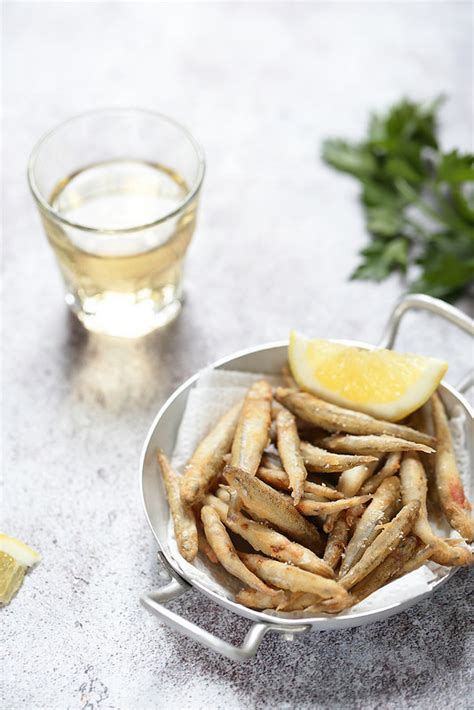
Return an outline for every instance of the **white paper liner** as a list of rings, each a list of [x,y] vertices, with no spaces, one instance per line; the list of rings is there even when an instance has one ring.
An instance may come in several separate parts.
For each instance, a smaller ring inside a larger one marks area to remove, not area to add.
[[[220,417],[243,396],[250,385],[260,379],[265,378],[274,385],[282,384],[278,376],[223,370],[206,369],[201,375],[195,388],[190,391],[185,411],[181,423],[172,459],[173,466],[180,473],[199,442],[215,424]],[[375,612],[396,604],[401,604],[430,591],[433,582],[446,575],[448,568],[429,562],[420,568],[398,580],[391,582],[355,606],[339,614],[338,617],[347,617],[366,612]],[[168,551],[178,569],[197,582],[224,598],[233,600],[236,592],[242,587],[241,582],[227,573],[220,565],[214,565],[201,552],[192,563],[187,562],[178,551],[171,517],[168,523]],[[471,481],[469,455],[466,443],[465,413],[458,405],[449,421],[460,472],[466,491],[470,490]],[[270,614],[291,618],[316,617],[327,618],[325,614],[297,612],[278,612],[267,610]],[[432,523],[435,532],[445,537],[460,537],[451,527]]]
[[[197,387],[240,387],[246,389],[256,382],[264,378],[273,386],[278,386],[283,384],[280,376],[257,373],[251,373],[239,371],[215,369],[210,367],[202,371],[197,383]]]

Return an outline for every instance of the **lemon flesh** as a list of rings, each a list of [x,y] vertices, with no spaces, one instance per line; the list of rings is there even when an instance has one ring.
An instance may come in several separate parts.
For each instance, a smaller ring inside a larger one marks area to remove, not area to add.
[[[21,586],[27,568],[30,567],[40,561],[41,557],[38,553],[28,546],[20,541],[5,534],[0,534],[0,604],[8,604]]]
[[[293,331],[290,336],[289,361],[291,372],[298,385],[303,389],[335,404],[391,421],[398,421],[422,406],[430,397],[438,386],[447,369],[447,363],[433,358],[409,353],[400,353],[388,350],[370,350],[319,339],[312,339]]]
[[[4,604],[8,604],[21,585],[25,573],[26,567],[20,564],[9,555],[0,551],[0,603]]]

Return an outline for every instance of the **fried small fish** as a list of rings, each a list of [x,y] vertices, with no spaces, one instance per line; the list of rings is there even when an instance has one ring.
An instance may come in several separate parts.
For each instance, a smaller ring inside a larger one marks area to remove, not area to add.
[[[210,506],[204,505],[201,510],[201,519],[203,523],[206,537],[209,543],[220,563],[229,573],[242,581],[249,586],[257,590],[270,595],[274,593],[272,589],[265,585],[259,577],[253,574],[239,558],[230,538],[216,511]]]
[[[242,515],[238,515],[235,519],[229,519],[227,515],[228,506],[223,501],[212,495],[206,495],[205,504],[211,506],[217,511],[222,522],[234,532],[245,540],[257,551],[283,562],[289,563],[306,570],[330,578],[334,576],[332,569],[312,551],[296,542],[292,542],[282,534],[263,524],[250,519]]]
[[[358,562],[366,549],[378,535],[380,531],[380,526],[388,522],[397,511],[400,494],[400,480],[394,476],[386,479],[376,491],[371,502],[357,522],[354,532],[345,552],[344,558],[341,564],[340,576],[347,574],[352,566]]]
[[[240,558],[251,571],[266,582],[278,588],[294,592],[306,592],[314,594],[323,599],[347,599],[347,592],[335,581],[274,560],[258,555],[243,553],[239,553]]]
[[[433,544],[419,546],[414,552],[411,558],[407,559],[398,572],[393,577],[394,580],[417,569],[430,559],[435,548]]]
[[[176,540],[180,553],[187,561],[191,561],[196,557],[198,550],[198,535],[196,523],[193,512],[190,507],[185,505],[181,500],[179,486],[179,477],[173,469],[165,453],[161,449],[157,449],[157,457],[166,491],[169,506],[174,525]]]
[[[266,484],[262,481],[237,468],[230,466],[226,466],[223,475],[228,484],[237,491],[245,506],[250,512],[274,525],[280,530],[304,546],[312,550],[317,554],[322,553],[322,540],[317,528],[304,518],[285,497],[285,496]]]
[[[321,440],[321,445],[326,447],[331,450],[342,452],[353,452],[368,455],[378,455],[395,451],[408,451],[412,450],[421,451],[430,454],[434,452],[432,448],[423,444],[387,435],[355,435],[348,434],[344,435],[332,435]]]
[[[338,515],[329,534],[323,558],[326,563],[331,566],[332,569],[335,569],[340,561],[346,547],[349,534],[349,526],[346,518],[345,511],[344,511]]]
[[[306,392],[298,392],[280,387],[276,390],[275,398],[296,415],[302,419],[331,432],[344,432],[363,435],[373,434],[378,435],[389,435],[431,446],[435,443],[433,437],[406,426],[377,419],[365,414],[331,404],[317,397]]]
[[[286,492],[289,488],[289,479],[287,473],[283,470],[279,470],[275,468],[271,468],[259,467],[257,473],[257,477],[273,487]],[[315,483],[306,480],[304,484],[304,494],[312,494],[330,500],[337,500],[343,498],[344,495],[331,486],[322,484]]]
[[[398,575],[415,552],[417,545],[417,540],[415,536],[411,535],[401,541],[398,546],[368,575],[350,590],[355,603],[358,603],[379,589]]]
[[[345,589],[350,589],[372,572],[400,543],[409,534],[416,519],[420,506],[418,501],[412,501],[403,507],[397,515],[392,521],[386,524],[380,533],[365,551],[360,560],[351,568],[347,574],[340,578],[339,582]]]
[[[286,599],[286,594],[283,590],[279,590],[276,594],[269,594],[250,588],[244,588],[237,593],[235,597],[235,601],[249,608],[256,609],[277,609]]]
[[[439,564],[450,566],[467,565],[472,563],[473,557],[469,549],[463,546],[452,546],[434,533],[428,520],[427,507],[427,477],[423,466],[418,455],[414,452],[404,453],[401,464],[400,473],[402,501],[406,504],[412,501],[417,501],[420,506],[418,515],[412,530],[426,545],[433,545],[431,559]]]
[[[272,391],[270,384],[263,379],[253,384],[249,389],[245,397],[241,410],[231,450],[231,465],[245,470],[251,475],[255,475],[260,463],[263,452],[268,442],[271,423]]]
[[[436,392],[431,399],[434,430],[438,441],[434,470],[434,476],[440,502],[450,526],[459,532],[463,538],[470,542],[474,541],[474,520],[471,515],[472,507],[466,496],[457,466],[456,457],[453,449],[452,440],[447,417],[443,404]]]
[[[384,480],[389,477],[394,475],[399,471],[402,452],[397,451],[388,454],[387,458],[381,469],[367,480],[360,489],[361,494],[370,493],[374,493],[382,482]]]
[[[369,494],[365,496],[356,496],[349,498],[345,498],[335,501],[320,501],[305,497],[301,499],[297,506],[297,510],[306,516],[325,515],[336,513],[364,504],[372,498]]]
[[[300,441],[296,425],[295,417],[287,410],[282,408],[277,417],[277,446],[280,458],[283,464],[284,469],[288,476],[293,499],[295,506],[300,500],[304,491],[304,484],[307,477],[307,473],[303,458],[300,452]]]
[[[351,497],[357,495],[362,485],[372,474],[378,464],[378,458],[373,462],[357,466],[349,469],[342,472],[338,480],[337,487],[338,491],[345,497]],[[326,516],[323,528],[325,532],[331,532],[336,521],[338,513]],[[350,527],[348,518],[346,521]],[[360,517],[358,513],[356,517]]]
[[[371,455],[367,456],[355,455],[344,455],[328,452],[327,450],[314,446],[307,442],[301,442],[300,450],[307,468],[310,471],[326,473],[339,473],[355,467],[377,461],[376,457]]]
[[[224,466],[223,457],[230,452],[242,406],[242,401],[230,409],[200,443],[185,467],[184,472],[180,480],[180,491],[183,502],[189,506],[194,505],[200,501]]]

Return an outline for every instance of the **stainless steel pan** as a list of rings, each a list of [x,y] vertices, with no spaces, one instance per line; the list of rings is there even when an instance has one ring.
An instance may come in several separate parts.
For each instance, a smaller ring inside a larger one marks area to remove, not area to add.
[[[217,593],[201,579],[194,579],[192,575],[181,569],[170,554],[168,543],[169,510],[161,480],[157,473],[155,453],[158,446],[171,456],[190,390],[195,386],[199,375],[197,374],[180,386],[159,411],[149,431],[143,448],[140,467],[141,492],[146,516],[160,549],[159,556],[171,579],[167,585],[143,595],[140,602],[169,626],[235,661],[242,661],[254,655],[264,635],[270,631],[282,634],[288,639],[311,630],[327,630],[362,625],[387,618],[411,606],[430,594],[454,574],[455,570],[448,571],[433,582],[430,592],[417,595],[402,603],[394,603],[382,609],[345,616],[305,618],[277,618],[267,613],[246,608]],[[235,647],[168,609],[166,603],[190,591],[194,587],[220,605],[254,622],[241,647]],[[391,348],[395,341],[401,319],[407,311],[415,309],[427,310],[451,322],[474,336],[474,322],[458,310],[441,301],[422,295],[413,295],[405,298],[393,310],[378,347]],[[215,363],[213,367],[218,369],[279,374],[287,359],[287,342],[276,342],[237,353]],[[468,444],[470,461],[474,461],[474,429],[473,410],[460,393],[472,384],[471,374],[456,390],[445,382],[441,386],[442,398],[449,412],[458,404],[466,414],[466,440]],[[340,341],[373,350],[373,345],[352,341]]]

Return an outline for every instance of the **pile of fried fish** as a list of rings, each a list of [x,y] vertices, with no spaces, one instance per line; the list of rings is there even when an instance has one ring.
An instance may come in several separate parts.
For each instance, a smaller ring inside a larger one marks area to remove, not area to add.
[[[465,542],[474,541],[474,524],[457,465],[446,411],[437,393],[404,424],[384,421],[328,402],[299,389],[286,370],[284,387],[273,389],[265,379],[250,386],[243,400],[230,409],[199,444],[181,475],[174,471],[163,451],[157,452],[180,553],[189,562],[201,551],[244,584],[235,601],[255,609],[336,613],[355,605],[387,583],[418,568],[428,560],[447,566],[469,565],[474,557]],[[437,536],[429,521],[443,517],[460,536],[454,539]]]

